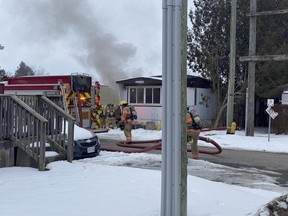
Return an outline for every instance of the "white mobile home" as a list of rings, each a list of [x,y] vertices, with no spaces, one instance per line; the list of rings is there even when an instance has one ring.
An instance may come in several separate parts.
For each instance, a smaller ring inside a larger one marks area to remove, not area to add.
[[[119,88],[119,100],[126,100],[129,104],[134,106],[138,114],[138,121],[141,122],[153,121],[157,124],[162,118],[162,76],[154,76],[150,77],[139,77],[122,80],[116,82]],[[215,118],[216,114],[216,99],[214,95],[211,90],[211,85],[210,81],[200,77],[191,75],[187,75],[187,106],[193,107],[199,114],[203,122],[204,123],[210,126],[211,121]]]

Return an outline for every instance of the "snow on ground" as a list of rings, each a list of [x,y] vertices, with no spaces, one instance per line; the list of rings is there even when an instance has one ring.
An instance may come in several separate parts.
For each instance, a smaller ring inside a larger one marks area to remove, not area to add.
[[[159,166],[161,162],[161,155],[142,153],[132,154],[102,151],[98,157],[74,161],[71,163],[60,161],[48,164],[49,171],[39,173],[38,169],[14,167],[0,169],[0,198],[1,216],[39,216],[83,216],[159,216],[161,203],[161,171],[157,169],[146,169],[131,167],[135,163]],[[268,202],[275,198],[285,194],[284,190],[275,191],[259,189],[254,189],[216,182],[193,176],[193,171],[192,175],[188,175],[187,187],[188,199],[188,216],[202,216],[206,215],[217,216],[236,216],[253,215]],[[288,137],[284,135],[272,135],[269,143],[266,134],[256,132],[255,137],[245,137],[242,131],[237,131],[235,135],[226,135],[224,131],[201,132],[201,136],[208,136],[217,142],[224,148],[234,148],[265,151],[288,152],[288,146],[284,145]],[[141,129],[131,131],[135,140],[161,139],[161,131],[149,131]],[[119,130],[111,130],[107,133],[99,134],[100,140],[106,138],[124,139],[124,133]],[[204,167],[209,162],[189,160],[188,167],[198,166],[201,170],[201,163]],[[268,215],[267,211],[262,209],[261,216]],[[266,182],[267,179],[263,179],[263,184],[273,184],[273,182]],[[206,145],[204,142],[199,145]]]

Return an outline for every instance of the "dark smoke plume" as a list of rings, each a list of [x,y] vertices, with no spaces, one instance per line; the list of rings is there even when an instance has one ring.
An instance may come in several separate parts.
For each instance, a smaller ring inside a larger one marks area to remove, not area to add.
[[[115,85],[116,80],[125,78],[130,75],[124,70],[129,60],[135,55],[137,50],[134,45],[127,43],[121,43],[117,41],[116,36],[104,32],[102,26],[106,23],[101,23],[88,1],[84,0],[10,0],[6,2],[11,12],[25,20],[27,27],[27,38],[25,43],[29,40],[34,43],[50,44],[61,41],[66,43],[71,51],[71,55],[86,68],[92,69],[84,72],[94,75],[92,76],[102,83],[106,83],[110,85]],[[74,72],[72,67],[70,72]]]

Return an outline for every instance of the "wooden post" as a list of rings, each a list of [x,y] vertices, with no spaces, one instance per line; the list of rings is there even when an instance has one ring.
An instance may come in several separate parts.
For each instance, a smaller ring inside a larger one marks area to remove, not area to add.
[[[246,136],[254,136],[254,131],[255,99],[255,66],[256,62],[263,61],[288,61],[288,55],[268,55],[256,56],[256,17],[259,16],[275,15],[282,14],[288,14],[288,9],[273,11],[267,11],[257,12],[257,0],[250,0],[250,11],[248,15],[250,18],[249,41],[249,56],[243,56],[238,59],[243,62],[248,62],[248,87],[247,94],[246,113],[246,117],[245,128]]]
[[[67,160],[68,162],[72,162],[73,158],[73,150],[74,134],[74,121],[70,119],[68,119],[68,132],[67,149]]]
[[[248,106],[246,116],[247,114],[247,121],[246,136],[254,136],[254,126],[255,106],[255,64],[257,64],[253,61],[248,62]],[[249,40],[249,56],[254,56],[256,53],[256,17],[251,15],[250,19]],[[257,9],[256,2],[258,1],[254,0],[250,0],[250,14],[255,14]]]
[[[227,112],[226,127],[228,128],[231,123],[232,123],[234,114],[234,98],[235,78],[235,66],[236,46],[236,24],[237,0],[232,0],[231,3],[231,14],[230,33],[230,55],[229,74],[228,93]]]
[[[45,147],[46,143],[46,122],[40,122],[39,120],[39,135],[40,139],[39,142],[40,146],[39,157],[39,169],[40,171],[44,171],[45,169],[46,164],[45,163],[45,151],[46,145]]]

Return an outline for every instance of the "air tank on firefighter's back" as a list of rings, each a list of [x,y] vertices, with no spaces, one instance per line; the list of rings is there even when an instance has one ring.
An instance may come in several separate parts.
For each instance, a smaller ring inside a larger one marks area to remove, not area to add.
[[[80,92],[90,92],[91,90],[92,81],[91,76],[85,74],[81,75],[77,75],[79,74],[75,75],[72,75],[71,86],[72,86],[72,90],[75,92],[79,91]]]

